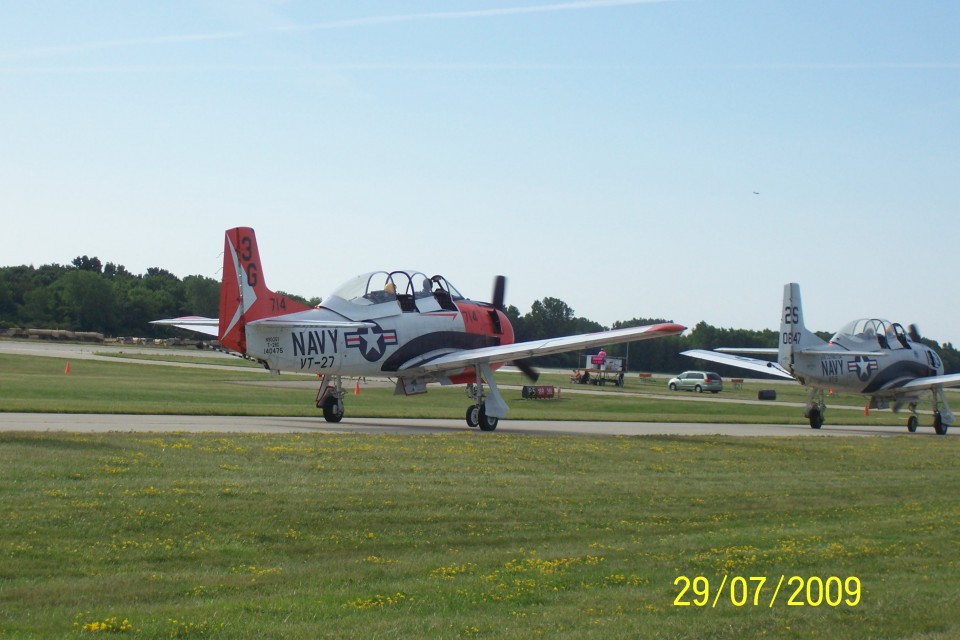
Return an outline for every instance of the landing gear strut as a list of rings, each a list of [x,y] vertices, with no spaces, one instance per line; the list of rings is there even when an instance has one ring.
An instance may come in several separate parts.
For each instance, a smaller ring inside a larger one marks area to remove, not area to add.
[[[941,387],[932,389],[933,407],[933,426],[934,430],[937,435],[946,435],[949,425],[953,423],[954,417],[947,404]],[[915,433],[918,427],[919,421],[916,414],[917,402],[910,402],[909,407],[912,415],[908,419],[907,429],[911,433]]]
[[[933,400],[934,430],[937,435],[946,435],[949,425],[954,422],[954,416],[947,404],[942,386],[932,389]]]
[[[941,413],[937,410],[934,414],[934,430],[937,435],[946,435],[947,431],[947,426],[943,421]]]
[[[467,409],[466,416],[467,425],[472,428],[478,427],[483,431],[494,431],[498,425],[499,418],[487,415],[486,406],[486,396],[484,395],[482,381],[475,384],[470,384],[467,388],[467,395],[476,403]]]
[[[500,418],[506,414],[507,407],[493,378],[492,369],[486,364],[475,365],[476,383],[467,385],[467,395],[475,403],[466,411],[466,421],[469,427],[478,427],[483,431],[493,431],[497,428]],[[484,381],[490,390],[488,395],[484,390]]]
[[[334,384],[327,384],[327,377],[325,374],[321,379],[320,389],[317,396],[316,405],[323,413],[324,419],[330,423],[339,423],[344,415],[344,405],[343,401],[344,393],[342,387],[342,380],[341,376],[334,376]]]

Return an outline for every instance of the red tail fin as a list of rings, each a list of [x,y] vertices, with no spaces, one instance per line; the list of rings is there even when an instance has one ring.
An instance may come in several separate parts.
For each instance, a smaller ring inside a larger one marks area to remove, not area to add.
[[[227,348],[246,353],[245,324],[250,321],[302,311],[310,308],[284,296],[274,292],[265,285],[254,229],[247,227],[238,227],[226,231],[225,237],[223,270],[220,297],[219,326],[219,341]]]

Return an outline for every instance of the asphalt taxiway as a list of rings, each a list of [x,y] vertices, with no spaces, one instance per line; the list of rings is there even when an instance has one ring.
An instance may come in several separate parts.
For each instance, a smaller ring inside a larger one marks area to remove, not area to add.
[[[320,417],[277,417],[38,413],[0,413],[0,432],[21,431],[94,433],[111,432],[178,432],[251,433],[327,433],[418,434],[471,432],[483,437],[516,434],[556,434],[612,436],[659,435],[784,436],[812,436],[816,437],[898,435],[916,437],[935,436],[932,430],[921,428],[917,434],[908,434],[905,428],[868,426],[826,426],[817,431],[807,425],[634,422],[502,420],[495,433],[487,433],[468,428],[462,419],[415,419],[345,418],[338,424],[327,423]],[[8,341],[0,341],[0,352],[34,356],[117,361],[103,353],[126,352],[151,353],[152,349],[104,345],[85,345]],[[192,365],[150,361],[158,366],[191,366],[220,368],[209,364]],[[205,356],[218,356],[218,352],[204,351]],[[274,380],[247,384],[276,384]],[[960,430],[951,429],[949,435],[959,435]],[[690,401],[705,401],[709,399],[691,397]],[[303,381],[305,385],[315,386],[315,381]],[[157,353],[169,353],[168,349],[158,349]]]
[[[524,434],[539,435],[587,435],[610,436],[679,435],[760,436],[810,436],[814,437],[900,435],[913,437],[934,436],[931,429],[927,435],[922,429],[916,434],[907,434],[905,428],[866,426],[827,426],[817,431],[805,425],[759,424],[719,424],[683,423],[502,420],[496,432],[488,433],[468,428],[462,420],[446,419],[412,419],[346,418],[338,424],[327,423],[322,418],[298,417],[212,416],[96,414],[0,413],[0,431],[101,433],[108,432],[275,433],[437,434],[471,432],[483,437],[492,437]]]

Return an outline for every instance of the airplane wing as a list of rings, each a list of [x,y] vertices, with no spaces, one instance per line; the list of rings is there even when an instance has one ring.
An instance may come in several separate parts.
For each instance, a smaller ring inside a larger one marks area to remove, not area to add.
[[[789,379],[795,379],[776,362],[734,355],[733,353],[722,353],[708,350],[697,349],[681,352],[682,355],[763,373]],[[763,350],[749,351],[756,353],[768,353]]]
[[[921,390],[932,389],[938,387],[955,387],[960,386],[960,374],[947,374],[949,375],[934,376],[915,379],[901,386],[896,390]]]
[[[411,374],[459,370],[467,366],[498,362],[504,362],[577,350],[676,335],[686,330],[684,326],[672,323],[659,324],[627,328],[558,338],[530,341],[505,345],[464,350],[440,356],[425,362],[417,363],[401,369],[403,374]]]

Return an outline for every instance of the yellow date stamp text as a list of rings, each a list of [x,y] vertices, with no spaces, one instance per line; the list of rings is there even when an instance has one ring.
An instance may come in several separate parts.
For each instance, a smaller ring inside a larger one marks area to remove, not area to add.
[[[678,576],[673,583],[680,590],[673,602],[674,606],[715,607],[719,604],[740,607],[762,607],[772,608],[776,605],[799,607],[856,607],[861,603],[862,587],[860,579],[855,576],[841,577],[835,576],[823,577],[780,574],[771,578],[764,576],[736,576],[724,575],[713,579],[703,576]]]

